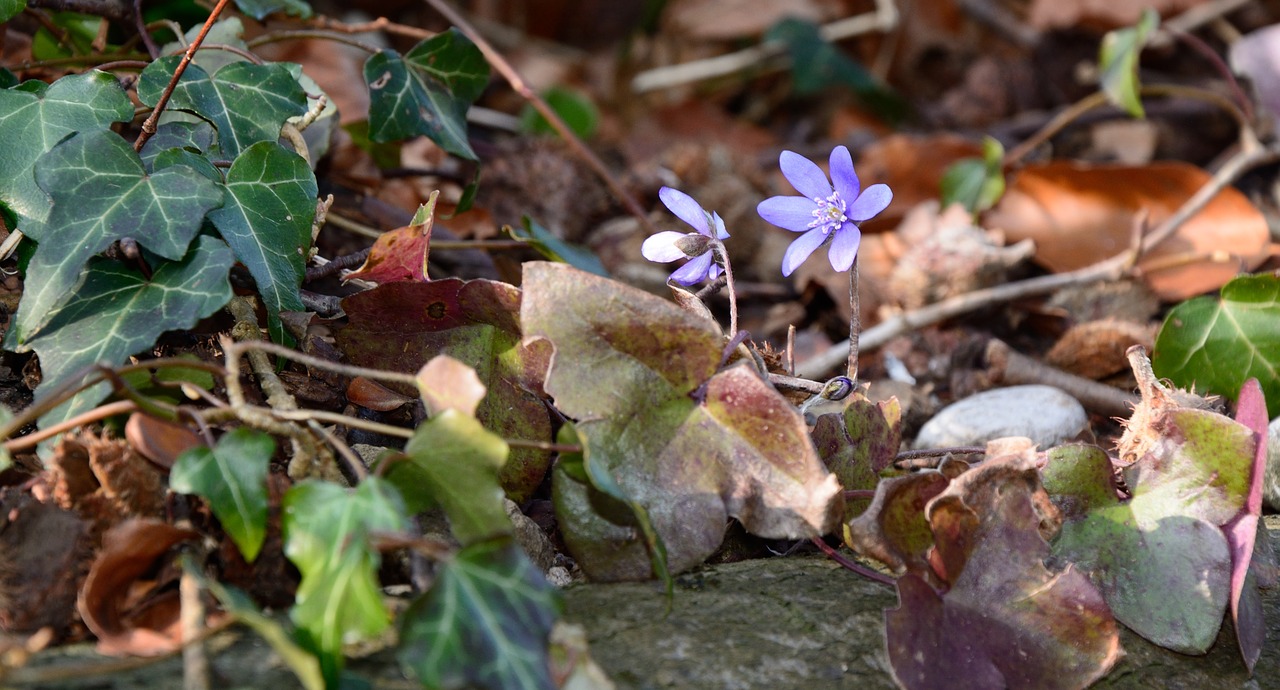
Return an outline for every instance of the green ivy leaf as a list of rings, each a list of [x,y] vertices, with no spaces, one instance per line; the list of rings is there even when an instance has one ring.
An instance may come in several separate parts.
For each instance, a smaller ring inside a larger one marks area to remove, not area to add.
[[[23,11],[26,6],[26,0],[0,0],[0,23],[6,22]]]
[[[317,187],[315,176],[303,158],[274,142],[258,142],[244,150],[236,159],[227,173],[226,188],[228,192],[226,204],[209,214],[209,218],[254,278],[267,309],[272,340],[280,341],[285,334],[278,315],[281,310],[305,310],[298,293],[304,276],[315,210]]]
[[[43,222],[48,217],[49,203],[47,195],[37,186],[33,171],[36,160],[71,133],[105,129],[113,122],[124,122],[132,118],[132,105],[114,77],[106,72],[93,70],[81,74],[64,77],[50,85],[30,80],[17,87],[0,90],[0,157],[0,202],[22,218]]]
[[[278,140],[283,123],[290,117],[303,115],[307,108],[305,92],[286,63],[257,65],[247,62],[234,62],[218,69],[212,77],[202,68],[193,64],[187,67],[173,93],[168,107],[193,114],[212,123],[217,130],[220,154],[233,159],[254,143]],[[137,87],[139,99],[151,107],[156,104],[182,57],[170,56],[152,62],[141,74]]]
[[[310,480],[294,485],[285,495],[283,526],[286,556],[296,565],[302,576],[291,616],[305,645],[319,655],[326,680],[333,684],[342,668],[342,644],[379,635],[390,623],[390,615],[383,604],[377,574],[381,556],[369,541],[369,533],[399,531],[408,527],[403,503],[396,489],[380,478],[369,477],[353,490],[325,482]]]
[[[247,562],[253,562],[261,549],[266,534],[267,502],[266,479],[270,460],[275,450],[275,440],[267,434],[246,428],[238,428],[219,439],[215,448],[202,447],[192,448],[179,456],[170,472],[170,488],[179,493],[199,495],[207,500],[212,510]]]
[[[233,294],[226,276],[235,259],[226,245],[213,237],[200,237],[182,262],[162,262],[149,279],[130,266],[100,258],[89,261],[83,282],[67,302],[53,313],[44,329],[27,344],[39,354],[44,378],[37,392],[37,399],[89,364],[100,361],[113,366],[150,347],[164,331],[191,327],[226,304]],[[47,427],[93,407],[109,394],[109,384],[99,383],[41,417],[41,425]]]
[[[1175,307],[1166,318],[1156,339],[1152,363],[1156,376],[1170,380],[1176,385],[1235,399],[1246,379],[1257,378],[1267,401],[1269,417],[1280,415],[1280,328],[1280,278],[1265,274],[1239,277],[1222,286],[1219,298],[1204,296],[1189,300]]]
[[[272,14],[278,12],[283,12],[289,16],[305,19],[312,17],[312,9],[308,2],[301,0],[236,0],[236,5],[243,13],[260,21]]]
[[[433,505],[440,505],[448,517],[455,537],[464,545],[511,531],[511,524],[503,503],[504,493],[497,476],[507,457],[508,445],[502,438],[484,428],[475,418],[453,409],[447,409],[420,424],[404,450],[411,460],[395,464],[387,478],[402,491],[411,512],[417,512]]]
[[[803,95],[812,94],[829,87],[838,87],[851,89],[880,115],[892,121],[904,119],[908,106],[901,97],[878,82],[866,68],[846,55],[823,37],[817,24],[796,18],[786,18],[771,27],[764,36],[768,40],[782,43],[791,59],[791,73],[796,93]]]
[[[371,92],[369,138],[377,143],[425,135],[451,153],[475,161],[476,157],[467,138],[465,116],[467,108],[479,96],[488,80],[488,66],[478,48],[458,30],[452,29],[420,43],[402,58],[392,51],[383,51],[370,57],[364,67],[364,76]]]
[[[998,140],[989,136],[984,138],[983,147],[984,158],[968,158],[957,161],[946,170],[940,183],[942,208],[959,202],[971,213],[979,213],[992,207],[1004,193],[1005,181],[1003,170],[1004,149]]]
[[[167,259],[181,260],[201,225],[206,212],[222,203],[223,193],[217,184],[178,165],[147,176],[138,155],[121,137],[107,130],[80,133],[62,142],[36,163],[36,180],[54,201],[47,224],[29,224],[25,229],[39,244],[27,267],[23,298],[7,343],[24,346],[36,333],[82,277],[82,268],[88,259],[121,238],[131,237],[143,247]]]
[[[1154,9],[1146,8],[1136,26],[1110,32],[1105,35],[1101,45],[1099,63],[1102,73],[1100,79],[1102,88],[1112,103],[1138,118],[1144,117],[1144,112],[1139,95],[1140,85],[1138,77],[1139,54],[1159,22],[1159,15]]]
[[[401,618],[399,659],[426,687],[452,689],[475,685],[492,690],[553,690],[556,686],[551,677],[548,660],[548,638],[559,611],[558,595],[510,536],[472,544],[442,566],[431,589],[411,605]]]
[[[587,95],[576,90],[557,86],[553,86],[542,94],[543,100],[574,134],[583,139],[590,139],[596,132],[599,122],[599,111]],[[540,135],[556,135],[556,131],[543,115],[530,105],[526,105],[520,116],[520,128],[523,132]]]

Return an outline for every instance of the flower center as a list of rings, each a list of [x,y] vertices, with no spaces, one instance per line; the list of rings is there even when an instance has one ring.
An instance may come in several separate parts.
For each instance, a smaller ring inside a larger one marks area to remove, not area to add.
[[[808,224],[807,228],[821,228],[824,234],[829,234],[840,227],[848,220],[845,214],[846,204],[838,192],[834,191],[827,199],[817,198],[812,199],[817,206],[812,213],[814,220]]]

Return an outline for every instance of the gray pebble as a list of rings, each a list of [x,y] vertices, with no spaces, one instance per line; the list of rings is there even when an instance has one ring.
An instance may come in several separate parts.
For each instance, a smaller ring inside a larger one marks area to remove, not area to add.
[[[1059,389],[1043,385],[1022,385],[990,390],[970,396],[943,409],[922,427],[914,445],[916,449],[961,446],[981,446],[994,439],[1011,436],[1029,437],[1042,449],[1053,447],[1074,438],[1086,428],[1088,417],[1082,405],[1071,396]]]
[[[1263,492],[1263,503],[1269,510],[1280,512],[1280,417],[1278,417],[1269,424],[1268,435],[1267,459],[1264,473]]]

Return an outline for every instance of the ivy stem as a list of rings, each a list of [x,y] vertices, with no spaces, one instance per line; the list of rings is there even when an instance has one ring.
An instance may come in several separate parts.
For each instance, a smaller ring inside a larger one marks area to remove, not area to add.
[[[141,132],[134,145],[135,151],[140,151],[148,140],[156,133],[158,119],[164,110],[179,80],[218,17],[228,3],[228,0],[220,0],[213,9],[198,35],[185,52],[173,75],[151,113],[143,124]]]

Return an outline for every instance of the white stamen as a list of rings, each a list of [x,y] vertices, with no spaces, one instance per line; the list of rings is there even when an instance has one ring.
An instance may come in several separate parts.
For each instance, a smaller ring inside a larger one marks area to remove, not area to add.
[[[819,198],[812,199],[817,206],[812,213],[814,220],[808,224],[807,228],[822,228],[824,234],[829,234],[843,225],[848,219],[845,214],[846,204],[838,192],[833,191],[831,195],[825,199]]]

